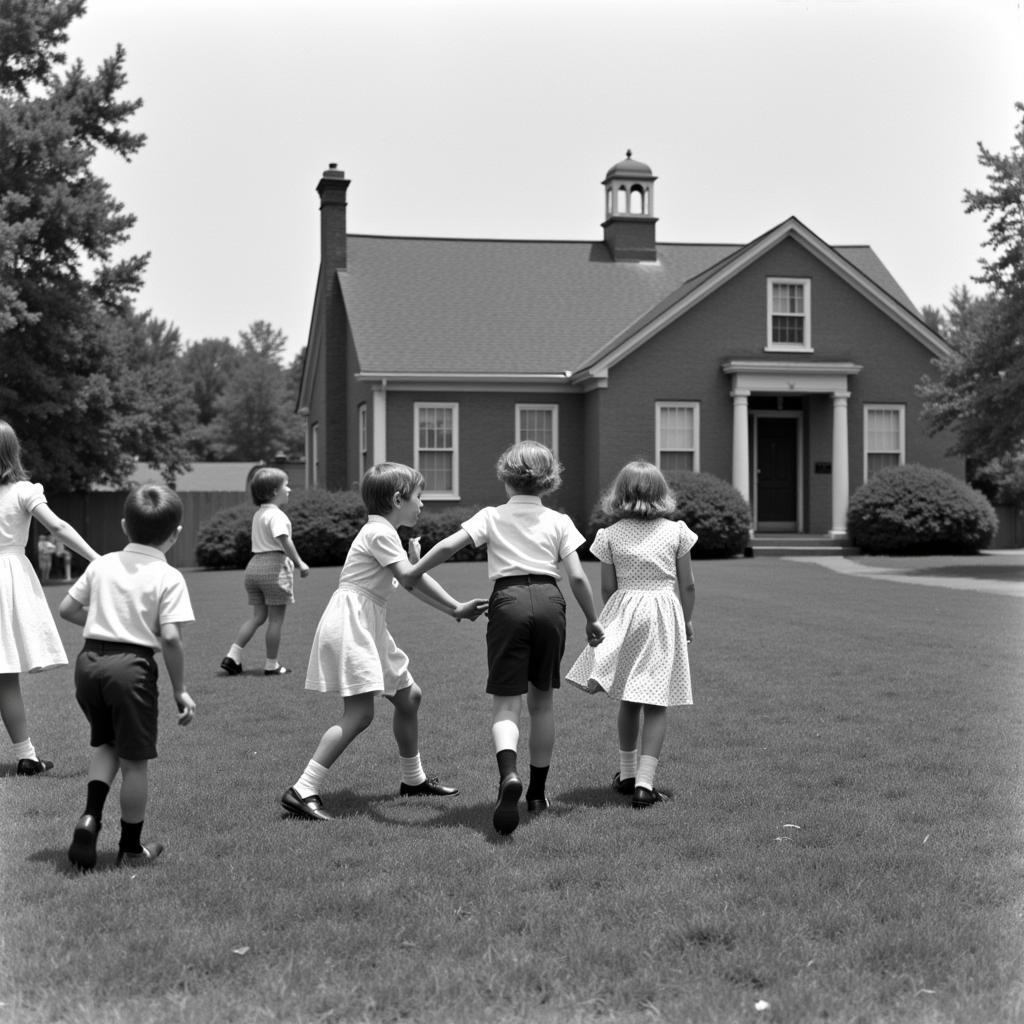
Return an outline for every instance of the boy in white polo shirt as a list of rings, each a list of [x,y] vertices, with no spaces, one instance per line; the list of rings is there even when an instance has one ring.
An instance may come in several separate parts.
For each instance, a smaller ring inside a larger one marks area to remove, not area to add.
[[[506,450],[497,461],[497,477],[505,486],[509,501],[502,506],[482,508],[455,532],[434,546],[412,567],[415,578],[442,563],[466,545],[488,545],[488,574],[494,585],[487,612],[488,693],[493,696],[492,734],[499,773],[498,797],[493,814],[493,825],[498,834],[509,835],[519,824],[518,802],[524,788],[516,767],[522,697],[525,693],[530,719],[530,779],[526,797],[528,810],[537,814],[549,806],[544,790],[554,744],[553,690],[561,686],[560,664],[565,644],[565,602],[558,586],[560,566],[586,619],[586,634],[591,645],[599,644],[604,635],[597,618],[590,584],[576,552],[585,539],[568,516],[545,507],[541,497],[561,485],[561,467],[549,448],[537,442],[523,440]]]
[[[175,492],[159,484],[134,489],[125,501],[122,528],[130,542],[123,550],[98,557],[72,586],[58,609],[64,619],[84,626],[84,645],[75,665],[76,699],[90,723],[92,749],[85,811],[77,822],[68,855],[72,864],[85,871],[94,867],[105,799],[119,770],[121,774],[121,833],[116,865],[138,867],[151,863],[163,852],[161,843],[140,843],[148,795],[148,761],[156,757],[158,705],[156,651],[161,649],[182,726],[192,722],[196,704],[185,688],[181,625],[195,620],[183,575],[167,563],[165,555],[181,534],[182,502]]]

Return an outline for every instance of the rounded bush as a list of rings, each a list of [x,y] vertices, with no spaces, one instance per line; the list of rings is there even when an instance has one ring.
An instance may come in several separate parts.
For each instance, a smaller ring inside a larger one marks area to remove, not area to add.
[[[366,512],[358,495],[353,492],[332,492],[321,490],[294,492],[284,510],[292,522],[292,538],[299,553],[310,566],[341,565],[356,534],[366,520]],[[255,508],[250,502],[221,510],[204,524],[197,535],[196,556],[199,566],[215,569],[244,568],[251,555],[251,523]]]
[[[413,535],[420,537],[421,553],[426,554],[434,545],[459,529],[463,523],[479,510],[477,506],[451,506],[435,510],[424,508],[414,530],[400,529],[400,534],[405,542]],[[451,561],[482,561],[487,559],[486,545],[478,549],[468,545],[454,555]]]
[[[944,471],[913,464],[886,468],[867,481],[851,498],[847,518],[849,540],[866,554],[893,554],[910,555],[975,553],[990,544],[998,525],[996,514],[988,500],[978,491]]]
[[[751,517],[749,505],[731,484],[711,474],[684,472],[669,477],[668,482],[676,497],[676,509],[671,518],[684,521],[698,536],[698,542],[691,551],[695,559],[727,558],[742,554],[749,542]],[[600,500],[591,513],[588,528],[588,538],[592,540],[598,529],[608,526],[613,520],[604,510]]]

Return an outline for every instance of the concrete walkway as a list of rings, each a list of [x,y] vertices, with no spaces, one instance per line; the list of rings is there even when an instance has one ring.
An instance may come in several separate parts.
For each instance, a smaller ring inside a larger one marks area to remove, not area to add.
[[[898,564],[885,564],[885,559],[857,560],[842,556],[825,556],[785,557],[786,561],[818,565],[834,572],[877,581],[936,587],[993,594],[1007,597],[1024,599],[1024,550],[985,552],[979,556],[960,560],[931,557],[914,560],[912,566],[908,566],[908,560],[896,560]]]

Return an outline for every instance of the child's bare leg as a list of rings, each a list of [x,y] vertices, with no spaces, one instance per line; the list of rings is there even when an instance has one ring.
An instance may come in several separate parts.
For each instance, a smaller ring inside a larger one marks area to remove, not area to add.
[[[344,698],[344,708],[340,724],[329,728],[323,735],[312,759],[328,770],[354,739],[372,723],[374,715],[374,694],[360,694]]]
[[[27,719],[18,673],[1,673],[0,678],[0,717],[13,743],[17,745],[28,740],[29,734]]]
[[[120,798],[121,806],[121,834],[119,844],[118,865],[122,863],[121,854],[142,854],[144,850],[141,838],[148,796],[148,760],[132,760],[120,758],[120,768],[122,777]],[[148,858],[156,858],[163,848],[159,844],[151,846]]]
[[[519,735],[519,722],[522,700],[522,695],[504,696],[495,695],[493,704],[492,733],[499,773],[499,786],[498,797],[493,816],[493,824],[497,832],[507,835],[514,831],[519,822],[518,800],[522,793],[522,783],[517,772],[517,751]]]
[[[249,618],[241,626],[236,637],[236,645],[242,649],[246,646],[260,626],[267,620],[268,610],[266,605],[252,605]]]
[[[643,725],[641,735],[640,756],[638,760],[634,800],[636,806],[638,796],[642,805],[647,803],[637,791],[645,790],[655,794],[654,779],[660,754],[667,730],[667,709],[661,706],[643,705]]]
[[[85,811],[77,822],[68,856],[73,865],[83,870],[91,870],[97,863],[96,849],[97,837],[102,825],[103,812],[110,787],[120,767],[120,760],[114,747],[108,743],[91,748]]]
[[[387,697],[394,707],[393,726],[393,733],[398,746],[400,757],[411,758],[419,754],[418,731],[418,713],[422,698],[422,691],[416,683],[400,690],[392,697]]]
[[[529,683],[527,698],[527,707],[530,717],[530,734],[529,739],[530,761],[530,777],[526,797],[530,809],[536,811],[547,807],[545,792],[547,776],[551,761],[555,739],[553,700],[554,689],[541,690]]]
[[[617,725],[619,752],[619,766],[618,781],[625,784],[624,792],[630,792],[637,773],[638,746],[642,705],[634,702],[624,700],[620,702],[617,720]]]
[[[95,781],[104,783],[109,787],[113,782],[120,767],[120,760],[114,747],[108,744],[93,747],[90,759],[88,778],[89,783]]]
[[[274,605],[266,607],[267,628],[266,635],[266,656],[269,668],[271,662],[276,664],[287,605]]]

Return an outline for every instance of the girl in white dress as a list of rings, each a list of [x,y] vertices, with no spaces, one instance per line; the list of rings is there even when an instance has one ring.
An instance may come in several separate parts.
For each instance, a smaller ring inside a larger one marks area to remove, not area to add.
[[[589,692],[602,691],[620,700],[618,723],[620,768],[613,778],[613,789],[632,796],[633,807],[645,808],[665,798],[654,788],[654,777],[667,729],[667,707],[692,704],[687,644],[692,641],[695,588],[690,552],[698,537],[682,522],[668,518],[675,510],[675,501],[659,468],[645,461],[632,461],[621,469],[604,501],[604,510],[617,521],[598,532],[590,549],[602,563],[602,582],[604,642],[599,646],[586,648],[566,675],[569,681]]]
[[[14,746],[18,775],[36,775],[53,768],[53,762],[39,758],[30,738],[19,675],[23,672],[34,672],[67,663],[67,659],[40,583],[25,553],[31,520],[35,518],[51,534],[90,561],[100,557],[71,526],[57,516],[47,504],[42,485],[30,482],[21,462],[20,444],[13,428],[5,420],[0,420],[0,716]]]

